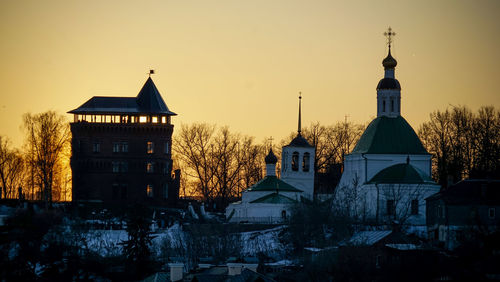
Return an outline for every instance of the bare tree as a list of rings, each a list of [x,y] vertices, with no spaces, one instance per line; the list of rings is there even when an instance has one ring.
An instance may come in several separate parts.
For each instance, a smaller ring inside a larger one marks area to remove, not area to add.
[[[24,162],[23,158],[21,154],[18,150],[11,148],[10,142],[7,137],[0,136],[0,179],[2,187],[3,198],[16,198],[21,195],[18,195],[18,189],[21,185],[23,181],[24,173]]]
[[[494,107],[481,107],[476,114],[464,106],[457,106],[442,112],[438,110],[430,114],[430,121],[423,123],[420,127],[418,132],[423,144],[433,157],[433,176],[442,187],[447,187],[449,178],[455,182],[468,177],[498,177],[500,173],[500,112],[495,111]]]
[[[29,168],[32,173],[33,185],[38,185],[42,194],[42,198],[46,205],[46,208],[50,207],[54,198],[53,192],[60,194],[60,187],[58,182],[64,168],[62,162],[66,151],[69,150],[69,143],[70,137],[69,124],[63,116],[53,111],[50,111],[38,114],[25,114],[23,118],[23,125],[26,135],[26,150],[28,164]]]
[[[229,128],[225,127],[217,128],[213,125],[205,124],[193,124],[191,125],[182,125],[180,131],[174,138],[174,152],[177,156],[178,166],[182,168],[189,180],[183,183],[186,187],[182,188],[200,196],[203,200],[211,202],[218,201],[221,207],[225,206],[230,198],[240,196],[242,190],[260,180],[262,176],[263,151],[261,146],[254,144],[253,138],[230,132]]]
[[[183,163],[187,169],[185,171],[187,176],[196,179],[195,188],[196,192],[205,199],[211,198],[213,194],[213,172],[209,156],[210,152],[211,141],[215,130],[215,126],[203,123],[201,124],[194,124],[190,126],[183,124],[178,132],[174,137],[173,148],[179,159],[179,161]]]

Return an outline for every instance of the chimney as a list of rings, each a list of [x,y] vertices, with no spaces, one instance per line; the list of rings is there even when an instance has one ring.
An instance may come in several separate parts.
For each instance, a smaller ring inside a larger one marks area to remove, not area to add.
[[[227,263],[228,274],[229,276],[240,275],[242,271],[243,267],[243,263]]]
[[[173,281],[181,281],[183,278],[183,272],[184,264],[182,263],[169,263],[170,273],[170,280]]]

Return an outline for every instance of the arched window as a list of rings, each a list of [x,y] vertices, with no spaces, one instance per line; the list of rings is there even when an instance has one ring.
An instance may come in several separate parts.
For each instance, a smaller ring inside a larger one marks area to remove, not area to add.
[[[302,169],[304,172],[308,172],[310,168],[310,153],[306,152],[303,156]]]
[[[395,111],[394,110],[394,100],[391,100],[391,112]]]
[[[382,104],[383,104],[383,110],[381,111],[385,112],[386,110],[385,111],[386,107],[385,99]]]
[[[292,164],[292,170],[294,171],[298,171],[299,163],[299,153],[297,152],[293,152],[292,157],[291,166]]]

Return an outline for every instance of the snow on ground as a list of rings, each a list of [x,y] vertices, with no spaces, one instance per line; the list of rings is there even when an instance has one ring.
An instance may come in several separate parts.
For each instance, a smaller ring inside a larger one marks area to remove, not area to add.
[[[242,255],[249,256],[254,256],[261,252],[268,254],[277,254],[282,253],[285,248],[280,242],[278,237],[284,226],[274,228],[265,230],[246,232],[240,233],[240,239],[241,243]],[[122,246],[121,242],[127,240],[128,236],[126,230],[91,230],[83,235],[84,241],[83,245],[86,245],[90,251],[96,252],[103,256],[113,256],[122,254]],[[176,224],[169,228],[161,230],[152,234],[154,236],[152,250],[158,254],[160,253],[163,244],[170,244],[170,248],[185,247],[185,235],[180,225]]]
[[[122,246],[121,242],[128,240],[128,235],[126,230],[91,230],[84,234],[83,233],[84,242],[82,244],[87,246],[90,251],[96,252],[103,256],[113,256],[122,254]],[[177,224],[171,227],[152,234],[154,236],[152,249],[159,254],[161,247],[164,242],[170,242],[171,247],[176,247],[180,244],[184,245],[184,235],[180,226]]]
[[[265,230],[257,231],[246,232],[240,233],[241,238],[242,250],[242,254],[248,256],[254,256],[261,252],[269,254],[272,253],[278,253],[282,252],[285,248],[279,240],[279,234],[284,228],[284,226],[280,226],[275,228]]]

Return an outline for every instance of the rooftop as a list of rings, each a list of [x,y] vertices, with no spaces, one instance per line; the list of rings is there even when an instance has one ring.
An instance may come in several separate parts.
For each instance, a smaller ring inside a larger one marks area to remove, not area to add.
[[[280,204],[292,204],[297,203],[297,201],[291,198],[285,196],[281,194],[274,192],[276,193],[269,194],[263,197],[262,197],[250,202],[251,203],[261,203]]]
[[[252,186],[246,190],[247,192],[258,191],[269,191],[292,192],[302,192],[304,191],[298,189],[287,183],[279,179],[275,176],[272,176],[268,175]]]
[[[394,117],[380,116],[373,120],[368,126],[362,135],[351,154],[359,153],[366,154],[428,154],[416,133],[404,118],[400,116]]]
[[[403,163],[390,166],[382,170],[372,177],[368,184],[436,184],[429,176],[417,168],[408,163]]]
[[[107,114],[159,114],[172,116],[177,114],[170,111],[151,78],[149,77],[136,97],[105,97],[95,96],[93,97],[76,109],[75,109],[67,113],[78,114],[100,115]]]

